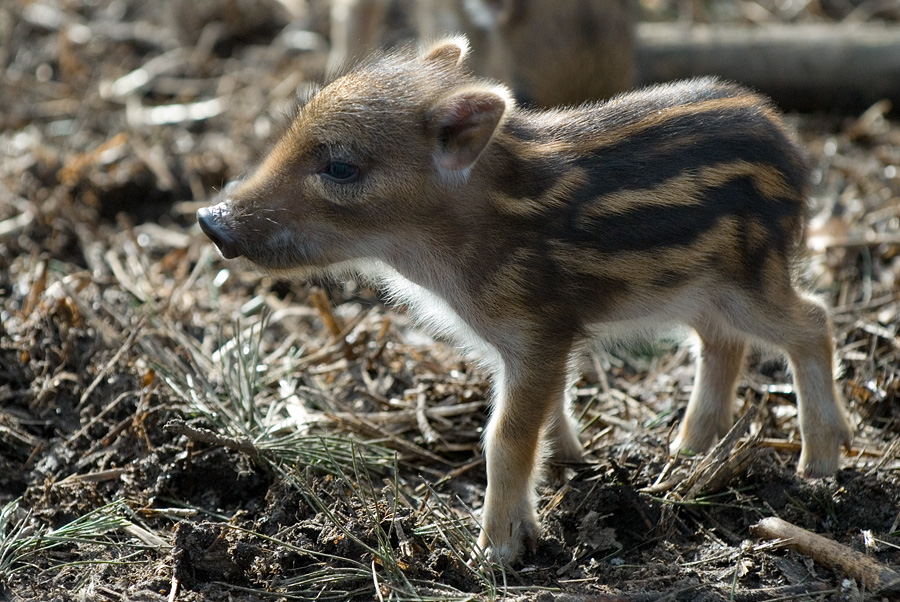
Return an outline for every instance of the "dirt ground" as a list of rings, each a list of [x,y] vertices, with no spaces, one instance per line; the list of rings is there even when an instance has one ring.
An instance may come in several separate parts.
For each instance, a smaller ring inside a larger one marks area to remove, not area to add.
[[[297,87],[305,88],[326,63],[324,14],[290,18],[272,2],[205,0],[143,3],[132,0],[10,0],[0,10],[0,600],[494,600],[881,600],[897,595],[888,584],[900,569],[900,234],[900,123],[882,103],[859,115],[790,115],[816,163],[808,281],[833,308],[842,373],[840,381],[858,437],[837,475],[809,481],[795,475],[799,438],[791,379],[778,358],[754,355],[738,392],[743,429],[717,454],[675,461],[665,450],[689,397],[694,371],[690,345],[674,341],[590,355],[575,394],[588,461],[568,468],[569,481],[540,487],[542,543],[513,568],[469,560],[486,478],[479,442],[489,392],[486,378],[449,348],[412,328],[401,310],[385,308],[375,292],[355,284],[280,282],[226,264],[195,225],[194,212],[255,160]],[[791,21],[860,18],[859,2],[706,3],[713,18]],[[836,565],[837,551],[818,556],[759,536],[754,524],[774,516],[861,553],[880,566],[868,571]],[[645,15],[674,19],[683,2],[644,2]],[[866,19],[900,19],[896,5],[869,2]]]

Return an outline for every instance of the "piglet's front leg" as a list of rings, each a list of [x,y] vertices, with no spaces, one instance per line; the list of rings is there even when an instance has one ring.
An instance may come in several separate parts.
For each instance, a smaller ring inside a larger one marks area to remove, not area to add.
[[[482,530],[478,543],[493,559],[503,562],[513,562],[519,557],[525,544],[534,549],[539,533],[539,527],[535,506],[535,482],[539,472],[541,437],[546,423],[561,416],[564,411],[566,376],[566,352],[550,355],[543,349],[539,355],[522,360],[517,358],[507,359],[495,379],[496,390],[493,412],[485,433],[485,448],[487,468],[487,487],[482,519]],[[550,433],[550,439],[556,439],[558,434]]]

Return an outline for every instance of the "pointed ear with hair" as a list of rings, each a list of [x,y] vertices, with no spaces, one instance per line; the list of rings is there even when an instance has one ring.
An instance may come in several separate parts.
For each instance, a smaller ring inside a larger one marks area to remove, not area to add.
[[[513,105],[509,91],[501,86],[491,87],[485,86],[466,88],[456,91],[438,101],[427,114],[428,128],[436,143],[435,164],[441,169],[454,171],[467,170],[472,167],[498,128],[507,112]]]
[[[459,36],[439,41],[432,46],[424,53],[423,60],[427,62],[439,62],[444,64],[449,67],[454,67],[460,65],[468,53],[469,49],[469,44],[466,36]]]

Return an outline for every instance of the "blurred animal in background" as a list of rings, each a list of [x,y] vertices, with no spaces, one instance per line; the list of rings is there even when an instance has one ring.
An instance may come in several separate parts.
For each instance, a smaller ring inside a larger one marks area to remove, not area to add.
[[[470,65],[476,74],[501,81],[510,87],[519,102],[548,108],[561,105],[576,105],[585,101],[606,99],[633,86],[636,80],[635,29],[636,12],[632,0],[418,0],[333,0],[331,7],[331,53],[329,57],[329,70],[334,73],[383,46],[398,41],[396,32],[407,32],[427,42],[458,33],[466,34],[472,48]]]

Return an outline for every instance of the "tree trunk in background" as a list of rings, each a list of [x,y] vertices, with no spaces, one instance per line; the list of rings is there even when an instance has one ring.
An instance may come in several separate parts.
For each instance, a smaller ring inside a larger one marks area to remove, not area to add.
[[[750,86],[772,97],[784,109],[807,111],[824,110],[859,112],[881,99],[889,99],[896,110],[900,110],[900,28],[867,24],[775,24],[759,26],[721,26],[644,23],[638,26],[638,59],[641,83],[661,82],[702,75],[715,75]]]

